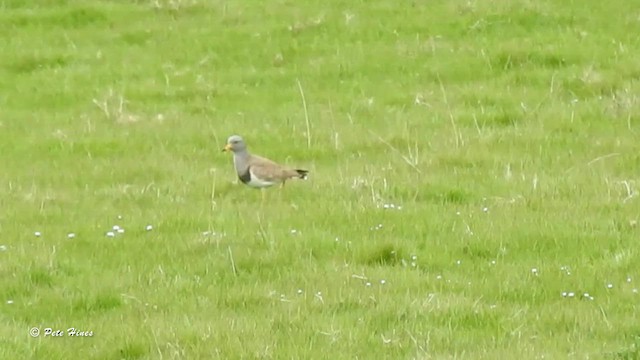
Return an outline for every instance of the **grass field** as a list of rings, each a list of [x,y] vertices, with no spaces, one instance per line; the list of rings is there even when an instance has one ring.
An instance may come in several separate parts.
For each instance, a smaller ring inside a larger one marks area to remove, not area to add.
[[[633,1],[487,0],[455,1],[286,1],[246,2],[191,0],[120,1],[0,0],[0,359],[511,359],[640,359],[640,145],[640,11]],[[230,155],[220,151],[229,135],[242,134],[253,152],[310,171],[310,180],[290,182],[283,190],[271,189],[262,208],[260,192],[237,183]],[[70,328],[93,333],[91,337],[69,337]],[[63,337],[45,336],[45,328],[62,331]],[[40,329],[40,337],[29,336],[32,327]]]

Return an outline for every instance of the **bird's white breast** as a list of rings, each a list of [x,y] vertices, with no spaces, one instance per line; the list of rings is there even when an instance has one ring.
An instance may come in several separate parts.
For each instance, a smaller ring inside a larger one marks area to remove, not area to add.
[[[262,180],[256,177],[253,172],[249,171],[251,177],[249,182],[245,183],[249,186],[256,188],[263,188],[272,186],[276,183],[274,181],[270,181]]]

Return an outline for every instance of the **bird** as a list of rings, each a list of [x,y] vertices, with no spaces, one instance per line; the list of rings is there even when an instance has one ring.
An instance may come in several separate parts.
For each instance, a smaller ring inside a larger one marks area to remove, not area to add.
[[[263,157],[251,154],[248,150],[245,142],[241,136],[237,135],[233,135],[228,138],[227,143],[222,150],[224,152],[232,152],[234,165],[238,177],[241,182],[250,187],[263,190],[277,184],[282,188],[287,180],[294,179],[299,179],[306,180],[309,172],[309,170],[297,169],[282,165]]]

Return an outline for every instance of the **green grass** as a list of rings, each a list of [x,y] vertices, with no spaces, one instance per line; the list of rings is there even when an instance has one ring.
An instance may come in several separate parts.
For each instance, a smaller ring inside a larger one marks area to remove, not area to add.
[[[522,359],[640,359],[640,226],[640,135],[640,13],[632,1],[316,1],[235,2],[194,0],[121,1],[0,0],[0,250],[0,359],[219,359],[263,358],[286,359],[507,359],[516,354]],[[236,183],[230,156],[219,152],[230,134],[241,134],[255,153],[310,170],[310,179],[268,191],[268,205],[260,208],[260,192]],[[29,336],[30,327],[94,332],[90,338]],[[112,238],[105,235],[116,224],[127,231]]]

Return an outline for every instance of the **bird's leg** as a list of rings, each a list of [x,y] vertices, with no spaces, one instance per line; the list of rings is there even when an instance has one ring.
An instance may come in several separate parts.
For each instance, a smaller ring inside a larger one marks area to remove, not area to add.
[[[280,188],[279,194],[279,198],[282,199],[282,195],[285,183],[285,181],[282,181],[279,188]]]

